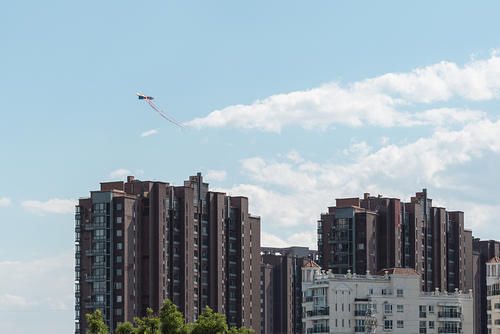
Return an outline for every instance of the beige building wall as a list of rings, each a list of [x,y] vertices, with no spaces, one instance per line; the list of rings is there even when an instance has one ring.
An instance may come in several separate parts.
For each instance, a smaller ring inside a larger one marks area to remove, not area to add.
[[[309,263],[303,270],[303,307],[304,311],[303,324],[306,333],[366,333],[366,311],[371,308],[377,321],[376,332],[381,333],[422,334],[431,333],[473,333],[473,304],[472,291],[463,292],[458,290],[454,293],[436,291],[432,292],[421,292],[420,275],[412,269],[395,268],[373,275],[369,273],[365,275],[358,275],[349,273],[345,275],[333,274]]]

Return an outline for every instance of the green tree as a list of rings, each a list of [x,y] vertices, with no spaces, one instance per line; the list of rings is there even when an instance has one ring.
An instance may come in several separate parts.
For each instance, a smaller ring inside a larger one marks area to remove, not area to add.
[[[154,315],[154,314],[152,309],[148,307],[147,310],[147,314],[145,317],[139,318],[138,317],[134,318],[134,320],[137,325],[136,334],[160,334],[160,319]]]
[[[93,314],[86,314],[86,317],[88,325],[88,334],[109,334],[109,330],[108,326],[104,323],[103,318],[101,311],[97,309],[98,310],[95,310]]]
[[[222,334],[228,332],[228,327],[225,315],[214,313],[212,309],[207,305],[205,311],[201,314],[196,322],[192,326],[191,334]]]
[[[119,325],[118,326],[116,330],[116,334],[136,334],[136,330],[130,322],[124,322]]]
[[[249,329],[244,326],[240,328],[238,328],[235,326],[232,326],[228,332],[230,334],[250,334],[254,333],[254,330],[250,329]]]
[[[159,316],[161,325],[160,330],[161,334],[177,334],[184,333],[188,331],[188,326],[185,325],[183,315],[180,311],[177,310],[177,306],[168,299],[164,303],[160,310]]]

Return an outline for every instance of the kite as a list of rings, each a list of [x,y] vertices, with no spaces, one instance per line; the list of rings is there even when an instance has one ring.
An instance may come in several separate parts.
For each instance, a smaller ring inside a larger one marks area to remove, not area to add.
[[[152,109],[156,111],[160,116],[172,123],[180,127],[181,128],[183,128],[183,125],[178,122],[170,116],[164,112],[157,106],[151,101],[155,98],[148,96],[147,96],[137,92],[136,95],[137,95],[139,100],[146,100],[146,101]]]

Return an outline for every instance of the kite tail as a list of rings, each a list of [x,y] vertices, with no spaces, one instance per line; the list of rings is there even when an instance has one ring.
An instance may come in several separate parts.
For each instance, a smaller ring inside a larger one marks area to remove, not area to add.
[[[184,126],[171,117],[165,113],[154,104],[150,99],[146,99],[147,103],[162,117],[172,123],[180,127],[180,128],[184,128]]]

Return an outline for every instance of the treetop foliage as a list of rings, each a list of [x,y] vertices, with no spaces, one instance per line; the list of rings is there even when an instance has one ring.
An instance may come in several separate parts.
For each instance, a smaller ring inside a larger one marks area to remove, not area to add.
[[[134,318],[134,324],[127,322],[121,323],[116,329],[115,334],[252,334],[254,331],[245,327],[231,327],[229,330],[225,315],[214,313],[210,307],[206,306],[205,311],[201,314],[196,322],[186,324],[182,313],[178,311],[176,305],[167,299],[162,306],[158,314],[155,314],[151,308],[147,308],[147,316],[140,318]],[[110,334],[108,327],[104,323],[102,314],[100,310],[96,310],[94,313],[86,315],[88,326],[88,334]]]

